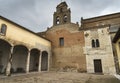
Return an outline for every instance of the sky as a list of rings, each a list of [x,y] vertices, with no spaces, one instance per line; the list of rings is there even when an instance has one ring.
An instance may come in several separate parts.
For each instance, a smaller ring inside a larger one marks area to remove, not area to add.
[[[120,12],[120,0],[0,0],[0,15],[5,17],[16,23],[21,25],[34,32],[41,32],[47,30],[47,27],[51,27],[53,24],[53,14],[56,10],[56,6],[62,1],[66,1],[68,5],[68,6],[71,10],[71,19],[73,23],[80,22],[81,17],[83,17],[83,19],[88,18],[104,15],[113,13]]]

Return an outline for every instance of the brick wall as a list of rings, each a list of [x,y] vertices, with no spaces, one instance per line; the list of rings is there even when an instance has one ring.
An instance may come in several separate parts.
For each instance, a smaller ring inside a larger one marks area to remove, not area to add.
[[[84,32],[82,31],[77,31],[79,30],[79,26],[76,24],[69,23],[71,24],[67,24],[55,26],[51,28],[47,31],[46,32],[46,38],[47,38],[52,41],[52,54],[53,52],[52,60],[53,64],[52,62],[52,66],[58,69],[72,68],[82,71],[86,71],[86,59],[84,54],[83,56],[83,51],[84,41],[85,43],[84,38]],[[59,38],[62,37],[64,38],[64,46],[60,46],[59,43]]]

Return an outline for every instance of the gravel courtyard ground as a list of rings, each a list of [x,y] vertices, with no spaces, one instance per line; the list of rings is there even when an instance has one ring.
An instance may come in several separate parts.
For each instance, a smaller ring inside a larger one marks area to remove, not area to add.
[[[0,76],[0,83],[120,83],[120,80],[119,80],[113,76],[112,75],[108,75],[92,74],[81,73],[69,72],[44,72],[40,73],[33,73],[25,75],[26,74],[13,75],[10,77],[6,77]]]

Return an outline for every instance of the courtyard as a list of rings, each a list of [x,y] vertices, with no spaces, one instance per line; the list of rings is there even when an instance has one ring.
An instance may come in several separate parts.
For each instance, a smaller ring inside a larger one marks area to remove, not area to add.
[[[35,72],[37,73],[33,72],[35,73],[25,74],[16,74],[9,77],[4,76],[0,76],[0,83],[120,83],[120,79],[119,81],[115,76],[111,75],[95,74],[80,73],[74,72],[43,72],[39,73]]]

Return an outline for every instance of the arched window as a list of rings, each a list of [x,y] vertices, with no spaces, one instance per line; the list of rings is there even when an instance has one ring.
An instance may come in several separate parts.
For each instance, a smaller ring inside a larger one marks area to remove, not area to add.
[[[67,15],[64,15],[64,22],[67,22]]]
[[[95,40],[92,40],[92,46],[94,49],[95,45]]]
[[[92,43],[92,47],[95,48],[96,47],[100,47],[100,44],[98,39],[94,40],[93,38]]]
[[[2,24],[1,27],[0,33],[3,35],[5,35],[6,34],[7,26],[8,25]]]
[[[60,19],[58,15],[56,18],[56,24],[60,24]]]
[[[96,39],[96,47],[100,47],[99,41],[100,40]]]

